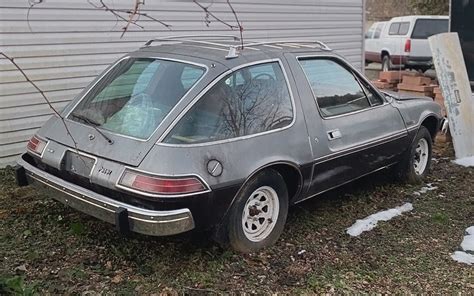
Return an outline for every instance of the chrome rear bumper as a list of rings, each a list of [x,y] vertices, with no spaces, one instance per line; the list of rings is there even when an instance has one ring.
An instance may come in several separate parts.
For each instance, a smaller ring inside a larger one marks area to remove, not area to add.
[[[37,168],[20,158],[17,162],[23,169],[20,174],[17,174],[17,179],[27,180],[27,183],[39,188],[49,196],[58,201],[73,208],[102,220],[116,225],[122,232],[131,231],[148,235],[157,236],[163,236],[181,233],[194,229],[195,225],[191,211],[187,208],[182,209],[163,211],[157,211],[144,209],[121,202],[112,199],[87,189],[61,179]]]

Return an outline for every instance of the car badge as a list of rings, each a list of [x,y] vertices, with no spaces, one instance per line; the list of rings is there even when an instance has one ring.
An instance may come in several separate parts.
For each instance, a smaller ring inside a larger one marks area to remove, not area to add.
[[[94,140],[95,138],[96,137],[92,134],[89,134],[88,137],[90,141]]]

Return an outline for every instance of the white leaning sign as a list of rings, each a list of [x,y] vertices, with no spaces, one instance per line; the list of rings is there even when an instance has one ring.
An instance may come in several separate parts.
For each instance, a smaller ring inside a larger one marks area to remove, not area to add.
[[[458,33],[444,33],[430,37],[429,41],[440,86],[443,94],[449,122],[449,127],[452,135],[455,152],[458,159],[474,156],[474,96],[471,91],[470,84],[459,40]]]

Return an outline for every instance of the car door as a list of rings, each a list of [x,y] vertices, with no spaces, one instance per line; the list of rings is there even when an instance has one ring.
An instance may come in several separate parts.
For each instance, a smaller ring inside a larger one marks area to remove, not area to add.
[[[298,62],[306,81],[301,87],[311,89],[306,94],[300,93],[301,99],[312,103],[312,107],[305,108],[305,115],[307,119],[308,131],[313,146],[313,171],[311,184],[308,194],[310,196],[332,188],[396,162],[407,145],[408,138],[406,128],[398,109],[393,106],[360,75],[345,62],[337,57],[299,57]]]

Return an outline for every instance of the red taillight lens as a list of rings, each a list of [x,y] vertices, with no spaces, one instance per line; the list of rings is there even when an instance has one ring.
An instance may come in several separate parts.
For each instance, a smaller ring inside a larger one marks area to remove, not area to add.
[[[411,40],[409,39],[407,39],[405,43],[405,46],[404,51],[408,53],[409,52],[411,52]]]
[[[29,141],[27,145],[27,149],[35,153],[36,154],[41,155],[46,145],[46,142],[40,139],[35,136],[33,136]]]
[[[206,186],[197,178],[192,176],[188,177],[173,178],[173,177],[152,176],[144,173],[126,170],[120,180],[119,184],[128,188],[151,194],[168,195],[176,195],[196,193],[203,192],[207,190]]]

